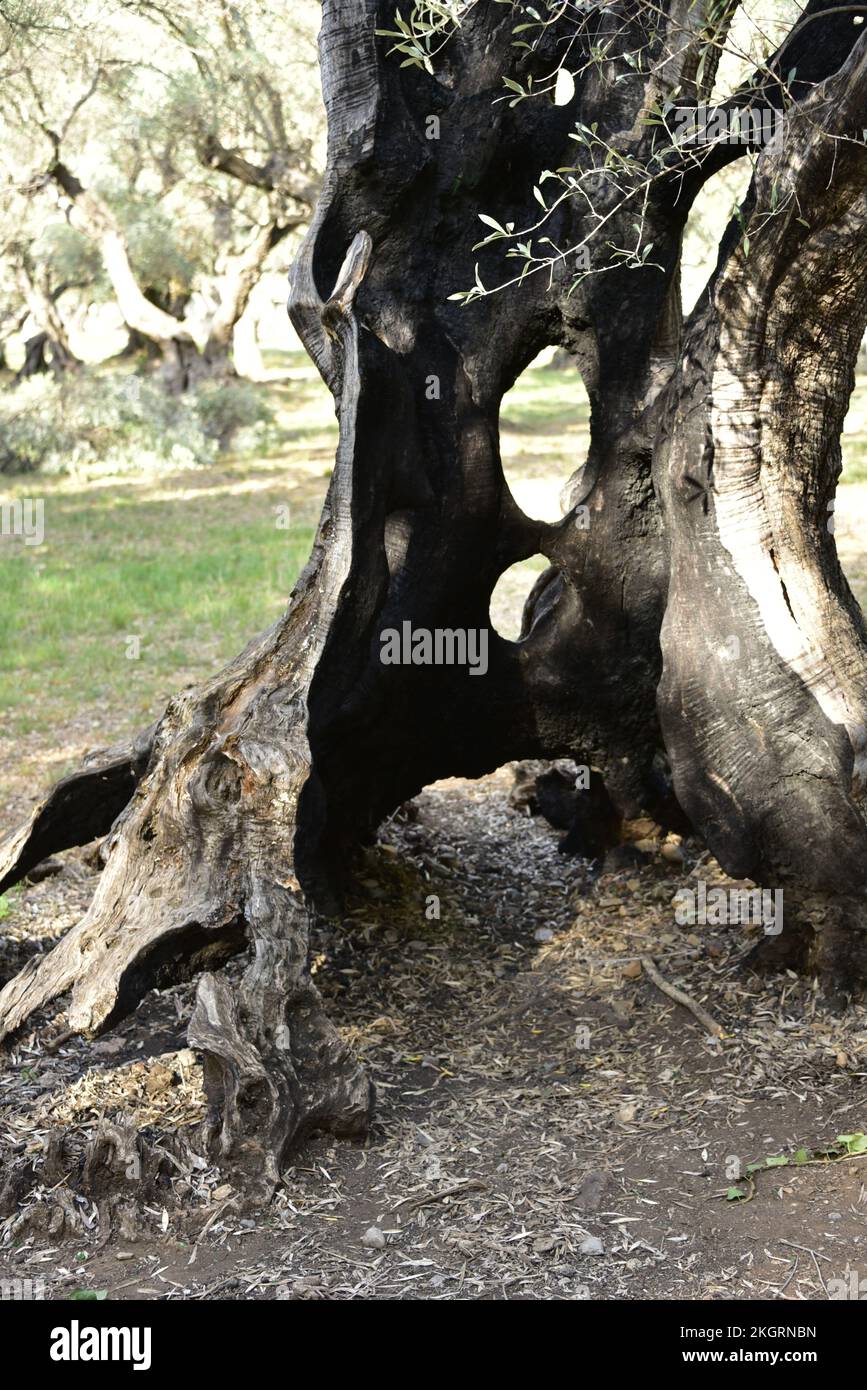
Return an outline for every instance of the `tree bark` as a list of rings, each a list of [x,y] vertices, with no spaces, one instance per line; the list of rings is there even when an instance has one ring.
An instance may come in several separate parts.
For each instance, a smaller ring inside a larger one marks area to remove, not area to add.
[[[50,371],[58,378],[68,371],[77,369],[82,365],[72,349],[64,320],[57,302],[65,286],[52,291],[47,282],[47,275],[41,274],[33,265],[29,254],[21,252],[18,268],[18,280],[20,291],[36,331],[25,342],[25,360],[16,376],[19,380]]]
[[[745,239],[737,225],[728,230],[729,253],[687,330],[685,349],[668,400],[654,470],[670,537],[670,578],[662,641],[664,668],[658,694],[661,724],[679,800],[726,869],[759,882],[810,888],[851,900],[849,934],[823,933],[812,945],[813,964],[831,969],[841,987],[867,975],[863,898],[867,889],[867,628],[838,561],[832,532],[833,498],[841,467],[840,437],[867,315],[867,284],[858,258],[867,220],[866,161],[861,135],[867,90],[867,52],[862,41],[841,69],[788,116],[785,139],[760,158],[746,206]]]

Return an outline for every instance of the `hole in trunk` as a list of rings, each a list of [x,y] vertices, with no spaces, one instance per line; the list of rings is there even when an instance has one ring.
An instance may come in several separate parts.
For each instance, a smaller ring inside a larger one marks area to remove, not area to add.
[[[751,160],[738,160],[708,179],[692,204],[684,234],[681,259],[681,295],[684,314],[691,312],[715,268],[719,252],[719,242],[731,217],[745,197],[752,173]]]
[[[525,603],[541,575],[550,567],[545,557],[537,554],[510,567],[502,573],[493,590],[490,601],[490,617],[491,625],[501,638],[516,642],[520,637]]]
[[[548,347],[533,360],[502,399],[499,418],[501,458],[504,475],[514,499],[528,517],[555,523],[563,514],[560,498],[564,485],[586,457],[589,441],[590,406],[586,390],[576,363],[564,350]]]
[[[832,525],[839,559],[851,588],[862,609],[867,613],[867,556],[865,552],[864,536],[867,532],[867,448],[864,443],[867,432],[867,352],[863,347],[857,363],[855,388],[851,397],[841,439],[843,467],[829,521]]]

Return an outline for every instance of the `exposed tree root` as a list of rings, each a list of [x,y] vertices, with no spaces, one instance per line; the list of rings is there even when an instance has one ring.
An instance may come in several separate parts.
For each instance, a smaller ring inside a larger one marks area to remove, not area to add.
[[[51,854],[79,845],[83,845],[106,833],[126,806],[146,768],[152,751],[156,729],[155,725],[139,735],[133,743],[92,753],[76,771],[58,782],[35,809],[28,821],[0,845],[0,892],[22,879],[29,870]]]
[[[194,1152],[181,1134],[163,1135],[158,1142],[126,1123],[102,1121],[90,1138],[84,1140],[78,1129],[53,1130],[42,1156],[22,1158],[9,1154],[0,1156],[0,1216],[15,1216],[10,1234],[18,1237],[37,1231],[56,1238],[78,1234],[90,1228],[89,1212],[97,1205],[101,1241],[107,1240],[114,1231],[128,1239],[136,1238],[145,1206],[176,1207],[170,1179],[188,1169]]]

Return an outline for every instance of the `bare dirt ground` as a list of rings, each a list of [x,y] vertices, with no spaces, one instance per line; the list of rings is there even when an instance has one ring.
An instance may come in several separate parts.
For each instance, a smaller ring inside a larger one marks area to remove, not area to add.
[[[40,1184],[0,1226],[0,1277],[43,1279],[50,1299],[89,1289],[115,1299],[369,1299],[822,1298],[867,1265],[867,1159],[857,1157],[760,1172],[749,1200],[726,1200],[734,1173],[756,1159],[830,1147],[838,1135],[862,1131],[867,1110],[867,1008],[824,1002],[808,979],[754,976],[746,962],[760,928],[677,926],[671,898],[696,872],[711,882],[729,882],[705,855],[697,864],[645,824],[632,832],[657,841],[642,863],[589,880],[583,862],[557,853],[558,832],[507,803],[512,777],[504,771],[477,782],[441,782],[416,799],[417,818],[394,817],[359,866],[358,894],[342,923],[321,931],[314,945],[315,971],[332,1015],[370,1067],[379,1095],[375,1128],[363,1148],[321,1137],[307,1145],[269,1210],[249,1216],[218,1173],[207,1166],[177,1174],[137,1220],[110,1232],[93,1204],[77,1201],[78,1220],[44,1224],[55,1195]],[[73,1038],[47,1051],[63,1027],[62,1007],[7,1047],[0,1087],[0,1143],[5,1151],[38,1153],[57,1125],[86,1138],[100,1118],[124,1117],[153,1137],[202,1117],[201,1070],[184,1037],[192,986],[151,994],[135,1015],[96,1044]],[[74,851],[60,874],[23,890],[0,955],[0,980],[67,928],[89,900],[95,874]],[[718,1041],[655,987],[639,966],[642,955],[710,1011],[726,1032]]]

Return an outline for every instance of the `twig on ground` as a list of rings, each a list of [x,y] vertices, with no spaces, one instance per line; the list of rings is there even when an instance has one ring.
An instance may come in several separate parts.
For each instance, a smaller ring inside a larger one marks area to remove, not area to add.
[[[406,1198],[397,1203],[396,1208],[408,1203],[410,1212],[423,1206],[449,1197],[458,1195],[475,1190],[487,1190],[488,1184],[478,1179],[472,1179],[431,1194],[414,1199]]]
[[[661,975],[653,961],[648,956],[641,956],[640,960],[643,970],[655,986],[668,997],[689,1010],[712,1037],[721,1038],[725,1036],[724,1030],[704,1008],[683,991],[667,982]]]

